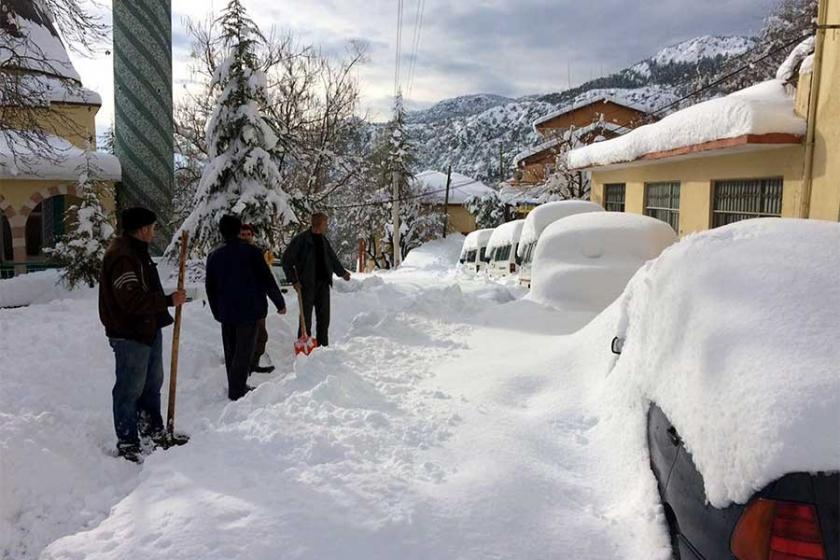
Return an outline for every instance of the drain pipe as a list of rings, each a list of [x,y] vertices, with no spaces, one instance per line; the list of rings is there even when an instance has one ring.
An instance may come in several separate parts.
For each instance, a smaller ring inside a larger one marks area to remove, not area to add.
[[[815,41],[815,49],[807,118],[807,126],[805,150],[805,165],[803,174],[802,195],[799,207],[799,218],[808,218],[810,214],[810,207],[813,179],[814,149],[815,145],[816,121],[821,80],[823,51],[828,5],[828,0],[820,0],[818,7],[818,17]]]

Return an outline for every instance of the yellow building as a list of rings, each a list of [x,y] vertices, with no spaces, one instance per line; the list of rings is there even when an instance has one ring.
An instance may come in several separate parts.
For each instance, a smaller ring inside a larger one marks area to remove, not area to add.
[[[7,276],[48,265],[43,249],[53,245],[66,230],[65,210],[77,201],[75,187],[86,161],[90,162],[101,184],[104,206],[111,211],[114,207],[113,184],[121,178],[119,160],[108,154],[94,152],[86,155],[86,150],[95,148],[95,116],[102,103],[98,94],[84,88],[49,17],[41,5],[23,0],[12,0],[8,3],[9,15],[1,39],[6,49],[19,55],[19,60],[4,68],[24,95],[0,97],[0,109],[15,128],[0,132],[0,274]]]
[[[840,220],[840,111],[840,32],[822,27],[816,39],[816,53],[806,58],[811,45],[801,45],[775,79],[680,111],[655,124],[643,126],[622,137],[569,152],[570,166],[592,173],[591,199],[609,210],[648,214],[670,223],[681,236],[753,217],[774,216]],[[823,25],[840,23],[840,0],[822,0],[819,17]],[[813,135],[813,150],[808,149],[809,134]]]

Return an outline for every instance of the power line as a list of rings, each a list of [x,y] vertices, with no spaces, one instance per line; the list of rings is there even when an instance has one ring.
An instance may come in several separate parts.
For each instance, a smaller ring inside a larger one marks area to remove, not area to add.
[[[395,58],[394,92],[395,97],[399,91],[400,81],[401,49],[403,18],[403,0],[398,0],[397,7],[397,20],[396,35]]]
[[[390,204],[396,201],[400,202],[427,197],[431,195],[446,192],[446,188],[427,191],[425,191],[419,194],[403,196],[398,198],[392,198],[384,200],[372,202],[341,205],[326,205],[325,208],[330,210],[341,209],[346,209],[375,206],[382,206]],[[471,181],[465,181],[459,184],[452,184],[449,188],[450,191],[457,188],[470,184],[475,181],[469,180]]]
[[[424,20],[425,0],[418,0],[417,5],[417,11],[415,21],[415,28],[412,47],[412,52],[410,60],[408,83],[408,95],[411,95],[415,73],[417,56],[418,56],[422,33],[423,24]]]

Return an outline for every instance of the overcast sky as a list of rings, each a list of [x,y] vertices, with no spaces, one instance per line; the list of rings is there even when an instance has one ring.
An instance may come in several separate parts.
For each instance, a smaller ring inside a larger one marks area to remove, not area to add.
[[[703,34],[748,34],[757,31],[774,0],[426,0],[413,83],[409,87],[408,70],[419,0],[404,0],[401,85],[411,108],[426,107],[442,99],[470,93],[491,93],[515,97],[566,89],[570,72],[572,86],[622,68],[654,53],[661,47]],[[330,53],[341,53],[348,41],[361,39],[369,44],[369,62],[358,72],[363,99],[360,111],[377,120],[386,118],[394,88],[397,0],[243,0],[253,18],[267,32],[271,27],[295,33],[297,37]],[[189,79],[188,63],[189,43],[183,24],[185,17],[203,18],[225,6],[225,0],[173,0],[173,62],[176,87]],[[101,131],[110,123],[113,115],[111,57],[103,53],[92,59],[73,57],[86,86],[101,93],[105,102],[97,122]]]

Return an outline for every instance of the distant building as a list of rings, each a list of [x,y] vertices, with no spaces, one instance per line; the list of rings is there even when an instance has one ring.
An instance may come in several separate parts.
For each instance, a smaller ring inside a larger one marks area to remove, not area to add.
[[[501,190],[503,199],[514,208],[517,215],[522,217],[535,205],[546,201],[547,181],[556,169],[558,156],[568,150],[570,146],[584,145],[620,136],[651,117],[646,108],[616,96],[608,95],[590,99],[563,107],[535,121],[532,128],[546,140],[535,147],[522,151],[512,160],[515,168],[513,179],[504,183]]]
[[[840,220],[840,114],[840,34],[822,31],[818,41],[824,41],[821,62],[808,55],[809,43],[801,45],[780,69],[776,79],[679,111],[652,125],[643,126],[622,137],[573,150],[568,156],[571,166],[592,173],[591,199],[609,210],[645,214],[668,222],[680,236],[749,218],[766,217],[792,217]],[[840,21],[840,3],[834,2],[828,10],[827,21]],[[814,135],[813,152],[809,151],[806,140],[810,128]],[[809,107],[813,107],[813,120],[808,123]]]
[[[95,116],[101,105],[100,95],[83,87],[79,75],[73,66],[43,4],[26,0],[6,0],[0,24],[0,57],[12,52],[22,55],[3,68],[5,72],[14,72],[21,87],[33,93],[26,113],[35,117],[22,124],[38,131],[41,142],[35,150],[26,129],[5,129],[0,132],[0,274],[6,276],[49,265],[43,250],[53,245],[66,231],[65,210],[79,200],[75,195],[75,187],[85,160],[84,151],[95,146]],[[90,159],[99,170],[104,206],[111,211],[114,207],[113,184],[120,179],[121,168],[116,156],[97,152]],[[3,113],[23,121],[24,107],[17,100],[0,96]]]
[[[414,180],[421,190],[430,194],[422,198],[423,202],[435,208],[443,217],[444,209],[448,217],[449,229],[465,235],[477,229],[475,218],[466,210],[465,203],[470,197],[476,196],[480,197],[490,194],[496,194],[494,190],[478,180],[456,172],[451,173],[448,205],[446,205],[446,193],[447,173],[438,171],[428,170],[416,175]]]

